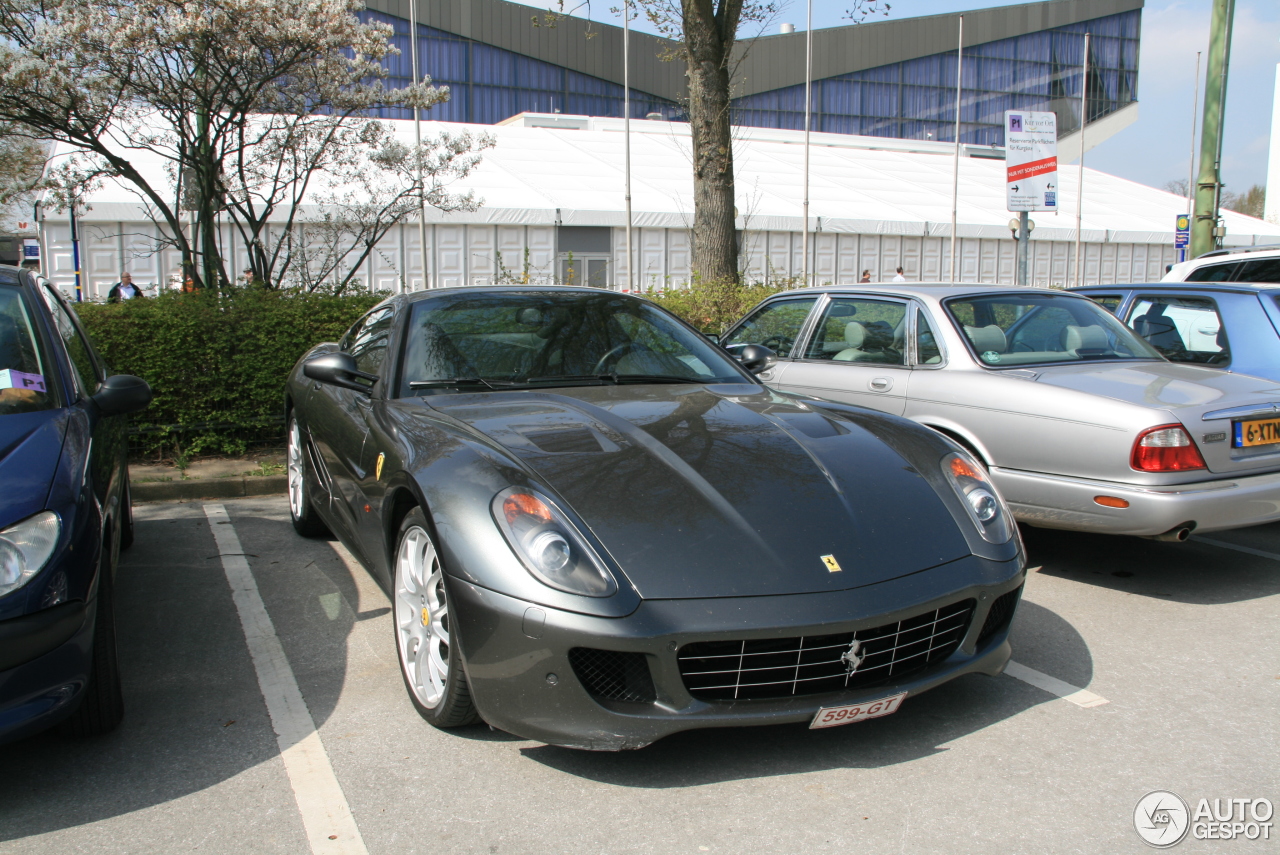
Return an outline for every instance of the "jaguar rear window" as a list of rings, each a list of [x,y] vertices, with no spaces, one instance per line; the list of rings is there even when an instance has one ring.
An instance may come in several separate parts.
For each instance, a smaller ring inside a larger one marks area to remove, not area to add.
[[[944,304],[980,364],[995,368],[1032,364],[1134,359],[1160,359],[1160,353],[1091,299],[1066,295],[1004,293],[953,298]]]

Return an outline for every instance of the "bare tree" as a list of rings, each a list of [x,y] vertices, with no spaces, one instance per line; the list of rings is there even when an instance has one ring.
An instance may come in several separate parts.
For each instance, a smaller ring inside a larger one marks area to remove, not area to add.
[[[418,212],[423,193],[427,203],[442,211],[475,211],[481,203],[472,192],[455,194],[448,191],[449,183],[467,177],[480,161],[479,152],[494,145],[493,136],[445,132],[416,149],[384,133],[379,145],[372,153],[349,165],[314,198],[315,202],[288,233],[291,264],[282,271],[282,278],[309,292],[327,286],[340,293],[351,285],[361,267],[391,228]]]
[[[293,211],[316,173],[339,166],[354,146],[369,145],[364,133],[369,113],[378,105],[428,108],[448,95],[424,82],[398,90],[382,87],[383,59],[392,52],[389,26],[357,20],[358,0],[0,0],[0,117],[31,137],[64,142],[83,154],[62,169],[63,203],[77,188],[68,180],[112,178],[129,183],[164,229],[165,238],[181,251],[187,273],[197,285],[216,286],[229,280],[217,245],[217,217],[227,214],[253,246],[255,273],[265,280],[274,272],[266,249],[258,247],[278,207]],[[194,228],[185,228],[182,210],[191,209]],[[147,163],[157,159],[166,166],[159,176]]]
[[[1222,192],[1221,207],[1245,215],[1261,219],[1265,217],[1265,208],[1266,188],[1261,185],[1254,185],[1242,193]]]

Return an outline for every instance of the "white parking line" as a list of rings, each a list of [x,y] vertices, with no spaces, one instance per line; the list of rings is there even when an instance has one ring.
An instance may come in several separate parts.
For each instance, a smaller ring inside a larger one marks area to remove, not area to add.
[[[256,582],[225,508],[217,502],[203,505],[214,536],[260,686],[312,852],[316,855],[368,855],[356,824],[257,587]]]
[[[1022,665],[1011,660],[1006,667],[1005,673],[1013,677],[1050,693],[1083,708],[1090,708],[1110,703],[1107,699],[1087,690],[1073,686],[1063,681]]]
[[[1194,536],[1190,539],[1194,541],[1241,552],[1274,560],[1280,561],[1280,554],[1261,550],[1250,547],[1200,536]]]

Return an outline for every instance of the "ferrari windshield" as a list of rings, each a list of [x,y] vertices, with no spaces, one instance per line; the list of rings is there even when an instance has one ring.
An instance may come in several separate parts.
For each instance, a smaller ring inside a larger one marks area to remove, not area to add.
[[[52,408],[54,404],[46,379],[48,366],[39,344],[30,313],[19,288],[0,284],[0,415],[20,413]]]
[[[606,292],[495,291],[491,293],[472,292],[443,295],[415,302],[407,329],[401,377],[401,394],[408,395],[427,388],[470,384],[483,388],[624,382],[745,383],[748,376],[710,342],[653,305],[631,296]]]
[[[991,295],[957,297],[946,301],[945,306],[980,363],[994,368],[1029,364],[1136,359],[1163,359],[1157,351],[1092,300],[1073,295],[999,293]]]

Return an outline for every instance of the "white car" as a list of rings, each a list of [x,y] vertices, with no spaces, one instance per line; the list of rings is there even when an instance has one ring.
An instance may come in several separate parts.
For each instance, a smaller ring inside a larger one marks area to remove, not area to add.
[[[1173,265],[1161,281],[1168,282],[1225,282],[1280,283],[1280,245],[1272,245],[1218,250],[1210,252],[1193,259]]]

